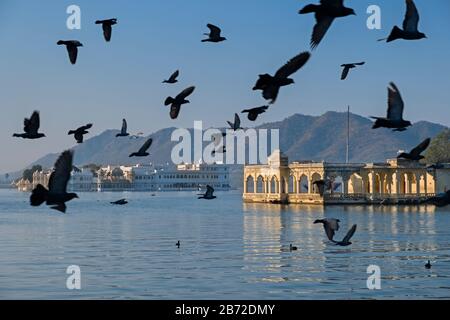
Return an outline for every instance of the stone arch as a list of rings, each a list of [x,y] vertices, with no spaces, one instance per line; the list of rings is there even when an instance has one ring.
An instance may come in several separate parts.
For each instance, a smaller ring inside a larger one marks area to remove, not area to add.
[[[303,173],[298,181],[298,187],[299,193],[308,193],[309,185],[308,187],[309,180],[307,175],[304,174]]]
[[[354,173],[350,175],[349,182],[349,193],[354,194],[360,194],[364,193],[364,187],[365,189],[363,177],[356,173]]]
[[[254,185],[255,181],[253,176],[251,175],[249,175],[246,180],[246,187],[245,192],[248,193],[254,193],[255,191]]]
[[[314,193],[318,194],[319,192],[318,188],[314,185],[314,182],[322,179],[321,175],[318,173],[313,173],[311,176],[311,181],[312,193]]]
[[[279,193],[285,194],[287,190],[287,185],[286,180],[284,176],[281,177],[280,190],[281,192]]]
[[[272,178],[270,180],[270,193],[279,193],[279,178],[278,180],[277,176],[272,176]]]
[[[297,189],[296,187],[297,181],[295,176],[291,174],[289,177],[288,192],[288,193],[292,194],[297,193]]]
[[[260,175],[259,175],[256,182],[256,193],[265,193],[265,185],[264,187],[265,182],[264,178]]]

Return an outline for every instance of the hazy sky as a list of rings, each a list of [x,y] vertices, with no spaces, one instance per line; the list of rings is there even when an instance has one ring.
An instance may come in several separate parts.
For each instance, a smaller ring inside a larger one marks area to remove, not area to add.
[[[73,145],[73,137],[67,136],[67,130],[91,122],[95,123],[91,134],[97,134],[106,129],[119,128],[123,117],[128,119],[130,131],[150,133],[167,126],[192,127],[194,120],[203,120],[206,127],[223,125],[245,107],[256,107],[265,103],[259,91],[251,91],[259,73],[273,73],[290,58],[302,51],[309,50],[309,40],[314,21],[313,15],[297,15],[298,10],[311,1],[287,0],[151,0],[147,1],[97,0],[50,1],[0,0],[0,104],[2,111],[0,130],[0,172],[19,169],[49,152],[58,152]],[[385,114],[388,81],[394,81],[400,89],[406,104],[405,118],[413,121],[426,120],[450,126],[449,106],[450,96],[450,0],[415,0],[421,15],[420,28],[430,39],[412,42],[400,41],[387,44],[375,40],[387,35],[394,24],[401,26],[405,11],[405,0],[347,0],[346,5],[355,9],[358,15],[336,20],[307,65],[293,77],[297,84],[282,89],[277,104],[255,124],[280,120],[296,113],[319,115],[329,110],[345,110],[348,103],[354,112],[365,116]],[[23,118],[36,109],[41,111],[41,129],[48,137],[37,141],[26,141],[12,138],[12,133],[21,132]],[[164,99],[191,85],[197,85],[197,90],[190,98],[191,104],[183,106],[179,120],[170,120]],[[83,43],[76,66],[70,65],[65,48],[55,45],[59,39],[77,39]],[[208,22],[221,26],[228,41],[220,44],[200,43]],[[82,14],[82,30],[67,30],[66,25],[66,8],[72,4],[80,5]],[[378,4],[382,10],[382,30],[370,30],[366,28],[367,6]],[[118,17],[119,24],[114,28],[112,42],[108,44],[103,40],[101,29],[94,20]],[[351,74],[347,81],[340,81],[340,63],[364,61],[368,63]],[[173,86],[162,85],[161,81],[179,68],[181,72],[179,83]]]

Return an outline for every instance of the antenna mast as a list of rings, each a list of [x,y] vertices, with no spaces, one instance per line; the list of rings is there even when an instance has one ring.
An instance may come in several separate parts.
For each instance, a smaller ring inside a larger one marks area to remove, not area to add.
[[[346,153],[346,162],[348,165],[349,161],[349,153],[350,135],[350,106],[348,106],[347,113],[347,136]]]

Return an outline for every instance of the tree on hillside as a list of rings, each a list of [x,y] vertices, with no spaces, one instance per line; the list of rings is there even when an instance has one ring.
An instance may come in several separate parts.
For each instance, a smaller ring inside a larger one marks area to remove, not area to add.
[[[40,165],[35,165],[30,169],[28,169],[24,170],[22,176],[24,180],[28,180],[29,182],[33,182],[33,174],[37,171],[42,171],[42,166]]]
[[[425,158],[424,162],[431,164],[432,163],[450,163],[450,129],[446,129],[436,136],[431,142],[428,148],[425,153]]]

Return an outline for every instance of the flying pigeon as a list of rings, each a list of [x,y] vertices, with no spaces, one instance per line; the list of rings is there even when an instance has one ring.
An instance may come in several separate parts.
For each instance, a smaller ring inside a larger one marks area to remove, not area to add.
[[[201,41],[204,42],[211,42],[216,43],[221,42],[227,40],[226,38],[221,36],[221,29],[218,27],[212,24],[207,24],[207,26],[210,30],[210,32],[209,34],[205,33],[204,35],[208,36],[208,38]]]
[[[257,117],[261,114],[265,113],[269,107],[270,106],[261,106],[263,107],[259,107],[250,109],[243,110],[242,113],[248,113],[248,119],[251,121],[256,121]]]
[[[346,64],[342,64],[341,67],[343,67],[342,75],[341,76],[341,80],[345,80],[347,77],[350,70],[350,69],[355,68],[357,67],[355,66],[360,66],[365,64],[365,62],[360,62],[362,63],[354,63]]]
[[[80,42],[76,40],[70,40],[66,41],[62,40],[57,41],[57,45],[65,45],[68,52],[69,58],[71,63],[74,65],[76,64],[78,53],[78,47],[83,47],[83,44]]]
[[[336,241],[331,239],[331,241],[337,245],[342,246],[348,246],[352,244],[352,242],[350,242],[350,240],[354,234],[356,230],[357,226],[356,224],[351,227],[353,228],[351,228],[343,239],[342,241]]]
[[[96,24],[100,24],[102,25],[103,33],[104,37],[107,42],[110,42],[112,33],[112,26],[117,24],[117,19],[115,18],[111,19],[103,20],[98,20],[94,23]]]
[[[93,125],[91,124],[87,124],[87,125],[77,128],[79,129],[74,130],[70,130],[68,133],[68,135],[74,135],[75,140],[80,144],[83,143],[83,137],[84,135],[90,133],[86,130],[91,129]]]
[[[54,169],[50,176],[48,184],[48,190],[40,184],[37,185],[30,197],[30,202],[32,206],[39,206],[45,202],[53,209],[57,210],[63,213],[67,212],[65,203],[75,198],[78,198],[77,194],[73,193],[67,193],[67,184],[71,177],[71,173],[73,166],[73,151],[64,151],[55,163]]]
[[[386,128],[395,129],[392,131],[405,131],[407,127],[413,124],[409,121],[405,121],[403,118],[404,103],[401,96],[399,91],[395,84],[391,81],[390,86],[392,87],[388,87],[388,105],[387,116],[386,118],[378,117],[370,117],[376,120],[372,128],[375,129],[382,127]]]
[[[335,234],[336,233],[334,232],[339,230],[339,224],[340,220],[339,219],[331,218],[326,218],[324,219],[318,219],[314,221],[314,224],[322,223],[326,234],[328,239],[331,241],[332,241]]]
[[[413,149],[408,153],[402,153],[396,158],[402,158],[414,161],[419,161],[425,158],[425,157],[421,155],[428,147],[432,139],[428,138],[421,143]]]
[[[234,123],[227,121],[228,125],[229,123],[230,128],[236,131],[240,129],[242,129],[241,126],[241,121],[239,116],[236,112],[235,114]]]
[[[319,5],[309,4],[299,11],[299,14],[303,14],[314,13],[315,15],[316,23],[314,27],[311,39],[311,49],[315,49],[319,44],[325,35],[327,31],[333,22],[335,18],[345,17],[351,15],[357,15],[353,9],[344,7],[343,0],[321,0]]]
[[[173,84],[178,82],[177,78],[179,75],[179,70],[176,71],[172,74],[168,80],[164,80],[163,83]]]
[[[414,0],[406,0],[406,12],[405,17],[403,23],[403,29],[401,29],[397,26],[394,26],[388,38],[378,40],[381,41],[386,40],[386,42],[394,41],[398,39],[411,40],[419,40],[428,37],[423,33],[418,31],[418,24],[420,19],[418,11],[413,1]]]
[[[122,122],[121,132],[117,134],[116,133],[116,137],[126,137],[130,135],[127,131],[127,123],[126,119],[123,119]]]
[[[139,151],[133,153],[128,157],[144,157],[149,156],[148,150],[152,144],[153,140],[152,138],[149,138],[139,150]]]
[[[166,106],[171,105],[170,115],[171,119],[176,119],[178,116],[182,105],[185,104],[190,103],[190,101],[185,99],[189,96],[194,92],[196,86],[192,86],[184,90],[174,98],[170,97],[169,97],[165,100],[165,104]]]
[[[38,139],[46,136],[44,135],[46,134],[38,133],[40,125],[40,116],[38,111],[34,111],[30,119],[25,118],[24,121],[24,133],[19,134],[17,133],[13,134],[13,137],[17,137],[25,139]]]
[[[309,52],[303,52],[293,58],[277,71],[273,77],[269,74],[265,74],[259,75],[259,78],[252,90],[262,90],[264,99],[271,100],[270,104],[272,104],[276,101],[279,91],[282,86],[286,86],[294,83],[294,80],[288,77],[292,75],[305,65],[311,56]]]

